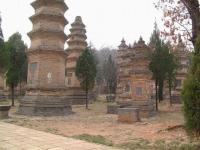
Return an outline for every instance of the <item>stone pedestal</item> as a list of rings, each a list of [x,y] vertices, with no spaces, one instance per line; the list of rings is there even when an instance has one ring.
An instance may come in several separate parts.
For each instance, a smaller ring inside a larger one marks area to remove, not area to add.
[[[67,97],[66,96],[56,95],[45,95],[45,93],[42,94],[44,95],[26,95],[20,102],[18,113],[22,115],[35,116],[64,116],[68,115],[72,113],[71,103]]]
[[[139,100],[137,101],[132,101],[128,102],[120,103],[120,107],[123,108],[137,108],[135,109],[139,108],[139,116],[142,118],[147,118],[152,117],[156,115],[155,107],[155,103],[151,100],[147,101],[143,101]]]
[[[139,109],[137,108],[119,108],[118,111],[118,121],[124,123],[132,123],[140,121],[139,113]]]
[[[3,119],[8,119],[9,115],[9,111],[11,107],[11,106],[4,105],[0,105],[0,120]]]

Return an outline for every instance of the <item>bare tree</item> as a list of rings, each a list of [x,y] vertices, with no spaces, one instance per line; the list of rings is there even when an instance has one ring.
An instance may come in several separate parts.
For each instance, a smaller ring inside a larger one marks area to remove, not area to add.
[[[194,44],[198,34],[200,33],[200,14],[199,1],[197,0],[158,0],[158,1],[156,5],[157,8],[162,10],[163,12],[163,18],[164,24],[166,28],[160,33],[165,36],[170,37],[170,40],[173,40],[174,44],[178,42],[178,36],[182,36],[182,39],[189,44],[190,42],[193,46]]]

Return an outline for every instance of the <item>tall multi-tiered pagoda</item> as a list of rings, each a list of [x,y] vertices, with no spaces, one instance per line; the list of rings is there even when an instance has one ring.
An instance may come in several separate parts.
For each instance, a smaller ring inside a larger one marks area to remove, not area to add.
[[[28,59],[28,71],[27,88],[26,95],[22,101],[20,102],[19,113],[27,115],[64,115],[71,111],[71,102],[68,100],[66,100],[65,72],[66,56],[64,49],[64,45],[67,38],[64,32],[64,27],[68,23],[64,16],[65,13],[68,8],[64,1],[65,0],[37,0],[32,3],[32,5],[35,10],[35,14],[29,19],[33,22],[33,27],[32,31],[28,34],[31,40],[31,45],[27,53]]]
[[[130,81],[130,76],[129,72],[132,64],[129,62],[131,62],[131,58],[134,56],[135,55],[130,53],[130,49],[127,45],[124,39],[122,39],[121,43],[117,52],[117,58],[118,74],[117,91],[117,98],[118,102],[121,101],[126,100],[126,101],[131,99],[131,95],[126,91],[130,91],[131,84]],[[131,56],[132,54],[132,57]]]
[[[82,91],[80,87],[80,84],[75,74],[76,63],[79,57],[86,48],[87,46],[86,38],[87,39],[85,26],[82,21],[82,18],[79,16],[78,15],[75,19],[74,23],[71,24],[71,26],[69,38],[67,42],[68,44],[68,48],[66,51],[68,55],[67,57],[66,70],[66,84],[68,88],[69,98],[72,99],[74,105],[75,104],[84,104],[85,102],[85,92]]]

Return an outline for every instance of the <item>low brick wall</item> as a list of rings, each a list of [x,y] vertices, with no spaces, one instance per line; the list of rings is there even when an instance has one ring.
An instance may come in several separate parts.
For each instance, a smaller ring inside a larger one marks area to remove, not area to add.
[[[132,123],[140,121],[139,113],[139,109],[137,108],[118,108],[118,121],[124,123]]]

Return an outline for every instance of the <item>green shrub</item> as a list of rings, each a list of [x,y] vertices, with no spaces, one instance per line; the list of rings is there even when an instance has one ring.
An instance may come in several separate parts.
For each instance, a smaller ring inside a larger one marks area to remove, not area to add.
[[[134,139],[134,141],[129,142],[118,145],[117,147],[124,149],[131,150],[136,150],[140,149],[144,150],[148,150],[152,149],[152,146],[151,146],[149,141],[144,139]]]
[[[184,84],[183,90],[182,93],[182,97],[184,105],[184,111],[185,121],[185,125],[187,130],[190,135],[199,137],[200,135],[200,55],[199,53],[195,53],[192,60],[192,65],[188,76]],[[200,35],[197,40],[195,48],[195,52],[199,52],[200,44]]]
[[[109,141],[102,136],[98,135],[97,136],[86,134],[82,134],[80,135],[72,137],[74,138],[86,141],[92,143],[100,144],[108,146],[113,146],[113,143],[110,141]]]

